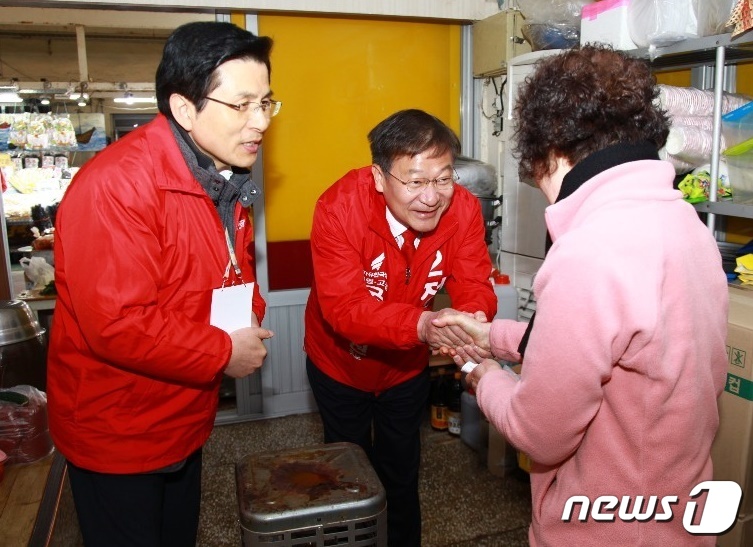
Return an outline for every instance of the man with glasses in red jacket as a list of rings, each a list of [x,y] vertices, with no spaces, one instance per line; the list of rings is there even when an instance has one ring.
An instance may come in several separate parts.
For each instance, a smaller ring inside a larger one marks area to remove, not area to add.
[[[470,341],[462,331],[435,328],[430,320],[448,311],[432,312],[432,302],[439,289],[446,289],[455,310],[466,312],[483,321],[493,318],[498,304],[490,282],[491,263],[485,240],[485,226],[478,199],[459,184],[453,165],[461,147],[456,135],[436,117],[418,109],[399,111],[378,124],[369,134],[373,165],[350,171],[323,194],[316,204],[311,239],[314,279],[305,315],[305,346],[308,376],[324,425],[325,442],[353,442],[365,449],[387,493],[388,545],[420,547],[421,521],[418,492],[420,453],[419,427],[425,414],[429,389],[428,353],[449,340]]]
[[[222,377],[242,378],[258,370],[267,353],[262,341],[273,334],[260,326],[266,308],[256,284],[253,263],[253,231],[248,209],[261,193],[249,176],[264,135],[281,104],[273,99],[269,84],[271,39],[256,36],[229,23],[200,22],[181,26],[168,38],[155,79],[159,116],[105,149],[81,169],[66,192],[57,213],[55,251],[57,302],[51,332],[48,378],[49,427],[57,449],[66,457],[76,510],[85,544],[115,546],[195,545],[200,516],[202,447],[213,429]]]

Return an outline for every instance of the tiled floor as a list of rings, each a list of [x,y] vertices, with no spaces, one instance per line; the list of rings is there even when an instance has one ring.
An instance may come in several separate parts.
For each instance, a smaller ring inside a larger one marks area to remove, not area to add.
[[[448,433],[434,431],[429,427],[427,423],[422,431],[423,452],[420,484],[424,547],[511,547],[528,545],[527,530],[530,519],[530,490],[526,475],[520,471],[506,477],[497,477],[491,474],[479,454]],[[241,539],[235,485],[234,463],[248,454],[318,444],[323,439],[319,415],[314,413],[216,427],[204,450],[203,495],[198,545],[205,547],[238,547]],[[52,545],[71,547],[80,545],[75,528],[75,519],[69,492],[65,490]]]

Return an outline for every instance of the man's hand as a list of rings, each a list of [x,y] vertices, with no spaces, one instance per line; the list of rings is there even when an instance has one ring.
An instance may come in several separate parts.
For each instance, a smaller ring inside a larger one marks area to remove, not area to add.
[[[479,351],[488,353],[490,355],[491,350],[490,341],[490,335],[491,323],[479,321],[474,313],[474,317],[464,313],[453,310],[449,310],[451,313],[444,314],[432,319],[431,323],[435,328],[440,329],[452,328],[455,333],[459,328],[466,335],[462,338],[466,341],[462,344],[445,345],[445,347],[453,349],[460,350],[465,346],[469,346],[470,351],[479,354]],[[476,346],[475,350],[472,346]]]
[[[262,363],[267,354],[267,350],[263,343],[264,339],[271,338],[274,334],[272,331],[258,327],[246,327],[230,333],[232,344],[232,351],[230,359],[224,372],[226,375],[236,379],[246,377],[262,366]]]
[[[452,356],[454,361],[460,366],[468,362],[480,363],[483,360],[493,358],[492,353],[475,345],[466,345],[462,346],[457,346],[453,348],[440,348],[439,353]]]
[[[432,350],[436,350],[442,347],[455,347],[473,343],[472,338],[460,327],[453,325],[438,327],[434,325],[434,321],[439,318],[451,315],[464,313],[449,308],[445,308],[437,312],[423,312],[419,319],[417,327],[419,339],[428,345]]]

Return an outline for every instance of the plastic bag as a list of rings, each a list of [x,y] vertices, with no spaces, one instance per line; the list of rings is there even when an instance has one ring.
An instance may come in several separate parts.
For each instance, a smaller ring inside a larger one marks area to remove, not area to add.
[[[593,0],[519,0],[519,7],[525,18],[525,24],[520,28],[524,37],[531,45],[533,51],[548,49],[564,49],[572,47],[578,44],[580,36],[581,9]]]
[[[468,157],[460,156],[456,158],[455,169],[459,177],[459,184],[467,189],[476,196],[494,196],[497,192],[497,177],[496,170],[493,165]]]
[[[698,26],[700,37],[722,34],[728,31],[726,27],[736,0],[703,0],[699,5]]]
[[[32,283],[32,289],[43,289],[53,281],[55,272],[54,267],[49,264],[43,257],[34,257],[30,258],[24,257],[19,262],[23,268],[26,276]]]
[[[46,394],[32,386],[20,385],[14,387],[0,390],[0,448],[8,457],[7,464],[20,463],[30,463],[38,460],[48,455],[53,450],[53,444],[48,429],[47,406]]]
[[[579,28],[582,8],[586,5],[593,2],[593,0],[518,0],[519,8],[526,20],[526,23],[557,23],[568,24]]]
[[[732,8],[733,0],[631,0],[628,9],[628,23],[631,39],[640,47],[664,47],[688,38],[695,38],[723,33]]]
[[[628,8],[628,25],[631,38],[638,47],[664,47],[688,38],[695,38],[699,37],[698,24],[699,0],[632,0]]]

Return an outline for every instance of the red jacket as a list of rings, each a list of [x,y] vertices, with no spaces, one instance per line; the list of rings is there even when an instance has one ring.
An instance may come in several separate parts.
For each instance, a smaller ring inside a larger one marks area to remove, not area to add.
[[[452,308],[469,312],[484,311],[490,320],[496,313],[497,300],[490,282],[491,262],[484,238],[485,228],[478,200],[463,187],[456,186],[452,202],[434,231],[422,238],[414,256],[410,284],[405,283],[406,263],[386,221],[386,204],[382,194],[376,192],[370,166],[349,172],[322,195],[316,206],[311,237],[314,279],[305,314],[305,351],[318,368],[337,381],[361,390],[378,393],[414,377],[428,365],[429,350],[417,337],[417,323],[422,311],[431,310],[434,295],[443,285],[452,301]]]
[[[220,287],[229,256],[224,231],[215,207],[186,164],[166,119],[161,116],[105,149],[82,168],[66,192],[57,213],[55,251],[57,302],[52,325],[48,363],[48,405],[50,430],[56,447],[75,465],[102,473],[136,473],[158,469],[182,460],[205,443],[213,427],[221,379],[231,353],[230,336],[209,324],[212,289]],[[236,253],[246,282],[254,281],[252,259],[253,229],[246,210],[237,205]],[[261,322],[265,306],[256,288],[252,308]]]

